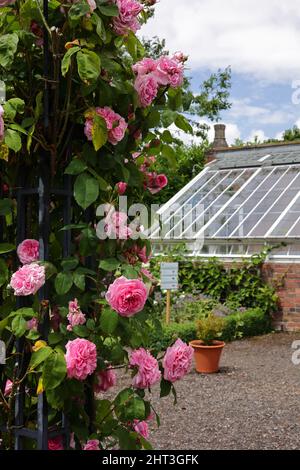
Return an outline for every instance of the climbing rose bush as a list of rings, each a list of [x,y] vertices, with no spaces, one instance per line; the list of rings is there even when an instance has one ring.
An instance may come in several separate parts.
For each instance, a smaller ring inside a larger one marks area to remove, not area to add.
[[[156,404],[151,394],[151,387],[160,387],[161,397],[175,391],[172,383],[188,373],[191,357],[189,347],[179,341],[165,354],[152,348],[152,330],[162,328],[153,314],[152,287],[157,281],[147,267],[152,252],[139,213],[134,214],[119,206],[119,196],[127,196],[128,207],[145,201],[150,192],[153,198],[168,185],[167,176],[158,171],[157,161],[162,157],[170,165],[176,156],[173,145],[176,141],[171,132],[172,124],[182,131],[193,133],[186,116],[190,94],[183,88],[185,55],[179,52],[153,59],[135,34],[153,13],[154,0],[57,0],[49,2],[49,18],[43,17],[41,0],[0,0],[1,13],[0,32],[0,79],[6,84],[6,101],[0,104],[0,189],[1,195],[0,288],[0,338],[7,346],[6,364],[0,370],[0,427],[12,422],[7,433],[1,433],[0,450],[14,447],[15,396],[25,390],[24,427],[35,429],[38,397],[43,393],[49,412],[49,427],[58,433],[57,437],[48,439],[48,450],[61,450],[66,446],[81,450],[150,448],[148,423]],[[70,436],[60,436],[62,412],[67,417]],[[48,46],[49,72],[43,71],[44,51]],[[41,192],[46,180],[51,186],[41,205]],[[122,376],[130,374],[129,386],[122,390]],[[22,355],[22,370],[15,366]],[[98,230],[99,224],[103,226],[103,237]],[[25,347],[17,354],[17,345]],[[30,442],[24,436],[24,448]],[[42,205],[47,213],[43,219]]]

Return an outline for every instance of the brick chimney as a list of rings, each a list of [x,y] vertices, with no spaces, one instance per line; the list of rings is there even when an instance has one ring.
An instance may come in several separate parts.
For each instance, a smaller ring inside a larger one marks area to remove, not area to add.
[[[225,135],[226,126],[223,124],[215,124],[214,126],[215,134],[214,143],[213,141],[212,148],[214,149],[223,148],[227,148],[228,146]]]

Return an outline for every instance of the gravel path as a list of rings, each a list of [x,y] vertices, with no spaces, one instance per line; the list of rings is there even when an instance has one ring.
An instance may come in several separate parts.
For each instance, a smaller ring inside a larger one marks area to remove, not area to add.
[[[300,338],[300,334],[273,333],[269,335],[235,342],[227,345],[223,354],[220,373],[212,375],[201,375],[193,371],[176,385],[178,396],[178,404],[174,408],[172,398],[168,397],[159,401],[154,397],[153,401],[161,417],[161,428],[152,430],[150,440],[155,449],[175,450],[228,449],[300,449],[300,366],[293,365],[291,361],[292,350],[291,346],[293,341]]]

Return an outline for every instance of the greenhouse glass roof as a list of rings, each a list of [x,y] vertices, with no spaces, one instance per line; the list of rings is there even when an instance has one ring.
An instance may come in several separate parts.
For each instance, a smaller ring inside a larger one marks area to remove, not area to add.
[[[275,241],[300,242],[300,147],[296,145],[287,145],[284,150],[283,146],[266,149],[241,150],[237,152],[230,150],[216,154],[217,158],[213,163],[206,166],[204,170],[158,211],[161,221],[152,227],[151,238],[155,240],[171,241],[204,239],[204,253],[206,244],[218,243],[219,248],[215,250],[214,255],[220,251],[221,241],[226,242],[226,252],[230,242],[237,242],[248,243],[247,252],[252,249],[256,242]],[[239,253],[239,247],[234,249]],[[230,252],[235,251],[230,248]]]

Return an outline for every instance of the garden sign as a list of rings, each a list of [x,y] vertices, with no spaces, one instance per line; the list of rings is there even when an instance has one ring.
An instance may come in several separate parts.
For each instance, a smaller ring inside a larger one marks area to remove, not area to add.
[[[171,290],[178,290],[178,271],[179,267],[178,262],[169,263],[167,262],[162,262],[160,271],[161,277],[161,290],[167,290],[166,309],[166,321],[167,325],[170,321],[171,301]]]

